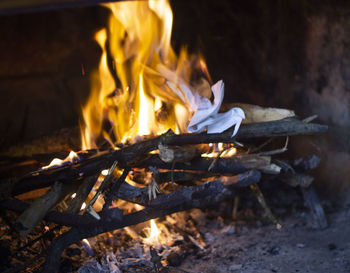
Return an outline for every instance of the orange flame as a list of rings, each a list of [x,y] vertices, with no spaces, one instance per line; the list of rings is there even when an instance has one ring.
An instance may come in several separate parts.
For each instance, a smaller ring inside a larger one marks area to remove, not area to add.
[[[191,80],[192,66],[202,70],[203,78],[210,78],[203,60],[200,56],[189,56],[183,47],[178,58],[170,45],[173,16],[169,2],[165,0],[150,0],[148,1],[128,1],[106,4],[111,13],[107,30],[103,29],[96,33],[95,38],[103,51],[98,70],[91,75],[91,89],[90,96],[82,111],[84,121],[81,130],[83,149],[97,147],[96,140],[101,136],[111,143],[130,141],[136,136],[161,134],[170,128],[177,133],[186,131],[191,111],[188,94],[192,92]],[[103,128],[106,120],[110,123],[109,129]]]

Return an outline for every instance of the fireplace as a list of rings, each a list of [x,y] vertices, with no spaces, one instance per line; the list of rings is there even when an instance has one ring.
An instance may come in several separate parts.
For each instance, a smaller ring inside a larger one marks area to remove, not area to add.
[[[172,42],[177,53],[187,43],[189,52],[196,53],[200,51],[203,55],[214,83],[221,79],[225,82],[225,104],[239,102],[294,110],[302,119],[317,114],[317,123],[329,125],[329,131],[318,136],[295,136],[288,141],[288,158],[298,158],[312,154],[321,159],[320,166],[310,172],[315,178],[315,186],[323,200],[337,201],[340,206],[346,205],[348,185],[347,163],[349,159],[348,153],[347,128],[349,122],[347,94],[347,42],[346,31],[348,23],[346,16],[348,4],[342,3],[288,2],[258,1],[254,3],[223,1],[216,3],[209,1],[196,2],[172,1],[171,5],[174,11]],[[3,9],[0,26],[3,39],[0,48],[2,63],[0,67],[2,86],[2,114],[0,122],[3,159],[15,156],[28,162],[28,158],[37,159],[37,154],[54,155],[64,159],[70,149],[80,151],[79,124],[84,120],[80,110],[88,101],[91,88],[91,75],[99,65],[102,52],[101,47],[93,38],[99,30],[106,26],[110,12],[106,8],[94,5],[86,7],[78,5],[71,9],[63,9],[58,5],[53,5],[49,11],[44,3],[33,9],[34,13],[23,13],[22,9]],[[40,168],[37,162],[20,167],[21,174]],[[3,178],[16,177],[17,168],[10,169],[5,165]],[[201,246],[201,237],[192,240]],[[284,145],[283,141],[277,144],[277,150]],[[79,155],[88,158],[90,153]],[[309,158],[308,165],[316,160]],[[121,217],[116,209],[116,218]],[[85,149],[97,148],[90,145]],[[90,1],[82,1],[84,6]],[[75,163],[74,155],[70,163]],[[304,192],[304,196],[314,193]]]

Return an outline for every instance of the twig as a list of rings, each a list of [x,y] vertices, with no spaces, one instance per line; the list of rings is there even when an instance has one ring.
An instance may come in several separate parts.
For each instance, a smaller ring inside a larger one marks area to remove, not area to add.
[[[269,144],[274,140],[275,140],[276,137],[272,137],[270,138],[258,146],[259,147],[251,148],[253,149],[249,152],[251,153],[255,153],[259,151],[264,147]]]
[[[257,184],[253,184],[249,186],[256,197],[258,201],[264,210],[267,216],[270,220],[272,222],[275,224],[277,229],[281,229],[282,226],[273,214],[271,210],[268,206],[262,193],[258,185]]]
[[[287,151],[287,149],[289,141],[289,135],[288,137],[287,135],[285,144],[282,148],[270,151],[262,152],[258,153],[259,155],[264,156],[269,156],[279,154]]]
[[[118,194],[120,187],[125,180],[130,171],[130,168],[125,168],[122,174],[117,180],[112,182],[112,186],[109,192],[105,198],[105,203],[103,207],[103,211],[104,210],[108,209],[111,204],[113,200],[117,199]]]
[[[83,213],[86,211],[93,215],[94,217],[98,218],[98,217],[92,208],[93,205],[96,201],[100,194],[104,192],[108,186],[110,181],[113,176],[113,173],[118,163],[118,161],[115,161],[109,170],[107,175],[104,179],[94,196],[86,207]]]
[[[40,220],[42,220],[48,211],[52,208],[58,203],[65,198],[65,196],[73,191],[76,187],[76,185],[71,185],[67,184],[65,185],[57,181],[46,193],[46,194],[35,200],[33,204],[22,213],[18,218],[16,222],[16,226],[23,237],[30,233],[33,228],[38,224]]]
[[[308,123],[312,121],[318,117],[318,115],[316,114],[314,115],[313,115],[302,120],[303,122]]]

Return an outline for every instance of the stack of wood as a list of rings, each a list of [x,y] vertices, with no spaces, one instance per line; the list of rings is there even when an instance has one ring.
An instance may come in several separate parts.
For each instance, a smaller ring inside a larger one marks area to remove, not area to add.
[[[123,146],[119,150],[89,151],[80,156],[79,162],[33,172],[18,179],[6,179],[1,182],[1,208],[20,212],[20,216],[16,219],[15,227],[22,236],[26,236],[42,219],[70,229],[52,242],[47,252],[44,272],[57,272],[62,251],[70,245],[84,239],[102,233],[140,223],[151,219],[194,208],[203,208],[224,200],[231,199],[240,192],[240,188],[249,187],[256,196],[269,218],[280,229],[281,225],[271,212],[257,183],[267,176],[274,176],[293,187],[301,188],[314,220],[318,227],[323,228],[327,226],[322,208],[312,187],[313,178],[305,172],[316,167],[320,160],[315,156],[310,156],[296,160],[282,160],[277,157],[287,150],[289,137],[296,135],[308,135],[321,133],[327,131],[327,126],[311,123],[312,119],[300,120],[295,116],[293,111],[238,104],[245,112],[247,118],[235,137],[232,137],[233,127],[222,133],[212,134],[183,134],[177,135],[170,131],[160,136],[152,137],[137,143]],[[39,197],[31,204],[26,203],[17,198],[20,194],[49,187],[46,193]],[[127,214],[122,209],[112,205],[117,199],[144,206],[142,210]],[[63,211],[54,210],[56,205],[76,192],[74,199],[69,198],[68,207]],[[267,145],[277,141],[282,138],[286,140],[282,148],[266,151]],[[219,142],[223,148],[213,157],[203,157],[202,153],[209,153]],[[225,151],[234,147],[238,151],[230,157],[224,156]],[[103,197],[104,203],[99,211],[96,208],[96,200]],[[100,183],[96,182],[105,168],[109,170]],[[87,202],[86,209],[80,210],[83,202]],[[132,179],[135,183],[128,183]]]

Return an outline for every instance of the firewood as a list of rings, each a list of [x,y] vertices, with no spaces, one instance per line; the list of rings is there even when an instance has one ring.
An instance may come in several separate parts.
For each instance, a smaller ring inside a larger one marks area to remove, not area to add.
[[[130,171],[130,170],[129,166],[128,168],[125,168],[121,176],[117,179],[113,181],[111,186],[109,190],[108,188],[107,191],[105,194],[105,203],[103,207],[103,211],[104,210],[108,209],[111,204],[113,200],[116,200],[121,186],[124,182]]]
[[[34,201],[34,203],[21,214],[18,218],[16,222],[16,226],[22,236],[25,236],[30,233],[40,220],[42,220],[48,211],[52,208],[58,203],[65,198],[65,196],[73,191],[76,187],[76,185],[72,185],[60,183],[61,182],[56,182],[44,195]]]
[[[253,184],[249,186],[251,190],[256,197],[260,205],[261,205],[270,221],[274,223],[275,224],[277,229],[281,229],[282,227],[278,220],[274,215],[269,207],[266,202],[264,196],[259,187],[257,184]]]
[[[224,107],[229,109],[233,107],[240,107],[244,112],[246,117],[242,122],[243,124],[254,123],[273,121],[280,120],[286,118],[294,117],[295,115],[294,111],[288,109],[276,108],[266,108],[255,105],[240,103],[231,103],[224,106]]]
[[[183,184],[187,185],[187,183],[193,182],[211,177],[215,177],[217,175],[210,173],[206,172],[194,171],[178,171],[175,170],[171,171],[165,171],[159,172],[156,179],[158,184],[161,184],[169,182],[174,182],[178,184]],[[140,173],[140,172],[135,173],[135,171],[134,170],[134,174],[130,176],[131,180],[141,185],[145,185],[145,175]]]
[[[75,214],[79,212],[84,201],[85,201],[94,185],[96,182],[97,178],[96,174],[95,176],[88,177],[84,179],[84,180],[80,185],[76,193],[76,195],[71,201],[68,206],[66,210],[67,213]]]
[[[268,172],[266,173],[279,173],[280,168],[271,163],[271,157],[267,156],[262,156],[255,154],[248,154],[246,155],[242,155],[236,156],[229,158],[220,158],[216,159],[212,158],[204,158],[200,157],[193,160],[189,162],[183,163],[179,162],[174,165],[170,163],[166,163],[159,159],[158,155],[151,155],[143,161],[136,163],[136,165],[131,165],[131,167],[135,167],[142,168],[149,166],[154,166],[160,169],[165,169],[201,171],[207,171],[210,173],[224,174],[228,174],[232,175],[241,173],[246,171],[250,169],[255,169]],[[216,161],[209,171],[209,168],[214,160]]]
[[[43,272],[57,272],[61,254],[65,248],[72,244],[77,242],[84,238],[95,236],[102,233],[117,229],[147,221],[156,218],[192,208],[203,208],[229,198],[236,194],[234,188],[231,188],[231,185],[225,186],[219,181],[213,181],[197,187],[187,187],[181,190],[168,194],[159,196],[158,198],[151,201],[150,207],[137,212],[124,215],[122,220],[107,216],[107,214],[99,221],[93,225],[82,228],[72,228],[53,241],[47,252],[47,258],[44,267]],[[239,175],[239,181],[246,182],[257,183],[260,179],[260,173],[257,171],[252,171]],[[158,209],[160,204],[162,209]],[[110,208],[107,212],[112,211]]]
[[[202,145],[192,145],[174,146],[170,146],[159,143],[158,145],[159,155],[160,159],[165,162],[167,163],[172,162],[187,162],[207,151],[207,147],[206,147]]]
[[[117,2],[122,0],[67,0],[63,1],[51,0],[25,0],[27,1],[20,0],[16,0],[10,3],[6,1],[0,3],[0,15],[8,15],[20,13],[25,13],[37,11],[42,11],[55,10],[63,8],[72,8],[72,7],[76,8],[89,6],[93,6],[101,4],[105,2]]]
[[[93,175],[111,166],[114,161],[119,160],[121,168],[125,166],[132,160],[139,157],[156,149],[160,141],[164,144],[169,145],[182,145],[223,142],[226,143],[232,143],[237,140],[250,138],[307,134],[312,134],[321,133],[327,130],[327,126],[313,123],[305,123],[293,118],[261,123],[242,125],[236,136],[232,138],[232,128],[223,133],[217,134],[185,134],[179,135],[167,134],[125,147],[119,150],[103,152],[74,165],[37,172],[27,175],[12,183],[10,187],[12,195],[17,195],[27,191],[52,185],[56,181],[64,182],[81,180],[84,177]],[[0,189],[4,189],[1,182]]]

